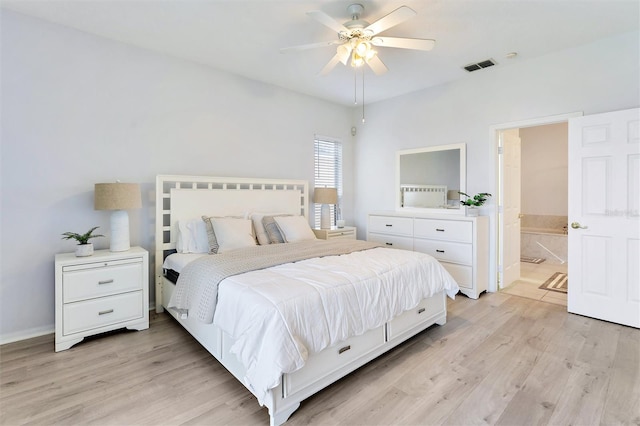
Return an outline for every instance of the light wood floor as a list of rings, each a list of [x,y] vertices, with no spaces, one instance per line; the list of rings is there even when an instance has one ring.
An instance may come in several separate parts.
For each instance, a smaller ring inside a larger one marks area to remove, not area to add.
[[[501,293],[483,294],[477,302],[460,295],[450,305],[447,325],[433,327],[305,401],[289,420],[290,425],[318,424],[369,425],[493,424],[508,425],[595,425],[640,424],[640,330],[565,313],[565,307]],[[153,315],[150,329],[140,332],[121,332],[89,339],[67,351],[54,353],[53,335],[0,346],[0,424],[5,425],[33,424],[38,425],[169,425],[268,424],[267,411],[257,405],[256,399],[166,314]]]

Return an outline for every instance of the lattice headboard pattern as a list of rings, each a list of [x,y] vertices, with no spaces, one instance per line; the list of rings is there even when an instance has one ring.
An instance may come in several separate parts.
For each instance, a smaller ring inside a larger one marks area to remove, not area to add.
[[[156,296],[156,307],[162,302],[162,265],[166,252],[176,248],[177,225],[178,220],[198,218],[202,215],[221,216],[243,216],[248,212],[266,212],[298,214],[308,217],[308,181],[302,180],[192,176],[170,175],[157,175],[156,180],[156,242],[155,246]]]
[[[442,207],[447,205],[447,185],[430,185],[404,184],[401,187],[401,207]]]

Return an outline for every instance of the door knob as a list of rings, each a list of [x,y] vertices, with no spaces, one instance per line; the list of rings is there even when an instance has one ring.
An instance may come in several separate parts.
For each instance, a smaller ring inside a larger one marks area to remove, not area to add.
[[[578,222],[572,222],[571,225],[572,228],[575,229],[588,229],[588,227],[587,226],[583,226]]]

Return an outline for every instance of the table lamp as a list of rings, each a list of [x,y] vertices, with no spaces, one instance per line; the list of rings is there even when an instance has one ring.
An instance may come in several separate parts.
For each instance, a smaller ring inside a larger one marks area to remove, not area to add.
[[[337,188],[328,188],[314,188],[314,203],[318,204],[322,204],[321,211],[321,229],[327,229],[331,228],[330,204],[336,204],[338,200]]]
[[[126,251],[130,249],[129,219],[127,210],[141,208],[141,193],[139,184],[115,182],[117,183],[99,183],[95,184],[94,210],[112,210],[110,221],[111,236],[110,241],[110,251],[115,252]]]

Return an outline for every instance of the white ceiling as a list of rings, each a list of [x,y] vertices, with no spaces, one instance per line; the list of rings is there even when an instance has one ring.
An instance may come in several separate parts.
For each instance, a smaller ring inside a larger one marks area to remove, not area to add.
[[[335,39],[336,33],[306,15],[309,10],[322,10],[340,22],[349,20],[347,6],[356,2],[365,5],[363,19],[372,22],[404,4],[418,12],[417,16],[381,34],[389,36],[436,39],[436,47],[429,52],[378,47],[378,55],[390,69],[385,75],[375,76],[370,70],[366,70],[366,101],[370,103],[469,76],[461,67],[470,63],[492,58],[502,67],[620,33],[640,30],[640,1],[636,0],[423,0],[419,1],[345,0],[294,0],[284,1],[262,0],[166,0],[162,1],[96,0],[57,1],[2,0],[2,7],[81,30],[192,61],[344,105],[352,105],[354,96],[354,70],[339,64],[327,77],[317,75],[336,50],[331,46],[295,53],[281,54],[278,48]],[[504,58],[509,51],[519,53],[515,59]],[[491,68],[477,72],[492,72]]]

